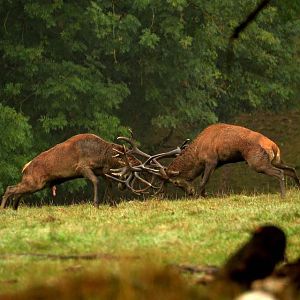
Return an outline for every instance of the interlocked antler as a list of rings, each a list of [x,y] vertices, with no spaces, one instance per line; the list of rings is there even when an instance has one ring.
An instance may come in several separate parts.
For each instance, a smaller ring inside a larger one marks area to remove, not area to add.
[[[120,155],[124,155],[124,159],[126,166],[116,169],[111,169],[109,170],[113,173],[109,174],[105,174],[105,176],[121,183],[124,183],[128,189],[129,189],[136,194],[140,195],[140,191],[139,190],[135,190],[130,184],[133,180],[135,175],[138,171],[142,170],[137,166],[133,166],[131,165],[128,157],[126,147],[127,146],[123,145],[123,152],[118,150],[119,149],[114,149],[115,152],[116,150],[118,156]],[[122,179],[125,177],[127,179]]]
[[[148,171],[151,173],[157,174],[160,173],[160,169],[166,169],[163,165],[158,162],[159,159],[167,158],[171,158],[176,156],[180,154],[182,150],[186,148],[188,143],[189,143],[190,139],[186,139],[182,145],[173,150],[153,155],[152,156],[138,149],[133,140],[125,137],[119,137],[116,139],[125,141],[129,143],[132,147],[127,153],[128,154],[137,154],[146,157],[147,159],[145,162],[138,166],[144,170]],[[146,165],[153,165],[159,168],[159,169],[153,169]]]
[[[111,169],[109,170],[113,173],[109,174],[105,174],[106,176],[107,177],[112,179],[118,182],[125,184],[128,189],[129,189],[136,194],[140,195],[142,193],[146,193],[146,189],[147,190],[152,187],[153,188],[157,189],[160,187],[155,187],[152,183],[142,178],[142,177],[138,174],[144,170],[141,167],[142,164],[136,165],[135,166],[131,165],[130,161],[128,157],[128,153],[131,153],[132,149],[127,150],[124,144],[123,146],[123,151],[117,150],[119,149],[114,149],[117,153],[119,155],[124,155],[124,161],[126,165],[124,167],[116,169]],[[143,189],[135,189],[133,186],[136,179],[143,183],[143,184],[147,185],[147,187]],[[149,156],[145,152],[144,156],[145,155]],[[139,155],[141,151],[140,150]]]
[[[158,191],[163,187],[163,182],[158,186],[153,185],[153,183],[155,176],[165,179],[168,177],[165,171],[166,168],[157,160],[164,158],[170,158],[179,155],[186,146],[189,140],[186,140],[181,146],[173,150],[166,152],[158,154],[152,155],[152,156],[140,150],[136,145],[132,138],[123,137],[119,137],[116,139],[124,141],[130,144],[131,148],[127,150],[123,144],[123,152],[117,149],[113,149],[117,152],[117,156],[124,155],[124,159],[126,166],[118,169],[111,169],[111,175],[106,173],[106,176],[112,179],[125,184],[130,190],[137,194],[145,193],[151,188],[157,189]],[[132,166],[128,157],[128,155],[135,155],[135,154],[146,158],[145,162],[141,163],[138,165]],[[153,175],[151,182],[148,181],[138,175],[144,171]],[[141,182],[147,186],[143,189],[136,190],[133,186],[136,180]],[[127,179],[122,179],[125,177]]]

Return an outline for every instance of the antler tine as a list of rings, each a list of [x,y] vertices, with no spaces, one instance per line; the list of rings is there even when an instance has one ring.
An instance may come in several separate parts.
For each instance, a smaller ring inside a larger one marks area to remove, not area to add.
[[[136,179],[140,179],[138,180],[142,179],[143,180],[142,178],[138,178],[138,175],[137,177],[135,173],[134,176],[131,182],[131,188],[132,192],[133,190],[140,195],[141,193],[144,194],[149,193],[145,191],[149,189],[148,188],[152,187],[148,185],[145,189],[141,189],[137,190],[132,187]],[[151,184],[146,181],[147,183],[144,184]]]
[[[121,151],[115,148],[113,148],[113,151],[117,153],[111,157],[116,158],[121,156],[119,155],[121,155],[125,154]]]
[[[141,167],[143,168],[148,164],[150,164],[153,160],[155,164],[155,165],[159,167],[160,168],[165,167],[159,163],[158,160],[159,159],[165,158],[169,158],[180,154],[182,150],[180,149],[182,148],[177,147],[176,149],[166,152],[158,154],[151,156],[143,163]]]
[[[142,193],[148,193],[146,192],[149,188],[153,188],[158,190],[161,189],[161,186],[155,186],[150,182],[149,182],[141,177],[138,173],[139,172],[133,171],[135,172],[131,173],[130,174],[126,180],[115,177],[116,176],[120,175],[112,173],[112,175],[108,174],[105,174],[105,176],[118,182],[123,183],[125,184],[128,189],[129,189],[134,193],[138,195],[139,195]],[[133,184],[135,180],[136,179],[137,179],[146,185],[147,185],[146,188],[137,190],[138,189],[134,189]]]
[[[124,167],[114,169],[110,169],[111,174],[115,176],[122,177],[127,173],[128,173],[131,171],[139,171],[143,170],[139,167],[141,166],[133,166],[131,165],[127,155],[126,145],[123,145],[123,152],[117,149],[113,149],[119,154],[116,155],[120,155],[120,154],[124,155],[124,159],[125,165]]]
[[[149,193],[146,191],[150,188],[153,188],[159,190],[161,189],[161,186],[157,186],[153,185],[153,178],[151,183],[141,177],[138,173],[139,172],[134,172],[134,177],[132,181],[131,182],[131,190],[133,190],[137,193]],[[137,179],[146,185],[148,185],[143,189],[141,189],[137,190],[133,188],[133,185],[135,181],[135,179]]]
[[[136,171],[134,175],[136,176],[137,180],[138,179],[142,182],[146,184],[148,186],[147,189],[151,187],[155,189],[161,188],[152,184],[154,183],[150,182],[148,182],[148,181],[144,179],[140,176],[139,175]]]
[[[190,141],[190,139],[186,139],[180,147],[180,149],[183,149],[187,147],[187,145]]]
[[[134,135],[132,129],[130,127],[128,130],[130,133],[132,140],[134,139]]]
[[[115,170],[118,172],[125,168],[128,170],[137,171],[141,171],[140,165],[136,166],[133,166],[131,165],[127,154],[128,154],[128,150],[127,152],[126,147],[127,146],[123,145],[123,152],[118,150],[117,150],[120,154],[124,155],[124,159],[126,166],[122,168],[116,169],[110,169],[110,171],[114,171]]]
[[[141,195],[141,193],[147,193],[146,190],[148,190],[150,188],[160,189],[160,187],[153,186],[152,184],[141,177],[139,176],[137,172],[132,173],[134,174],[131,173],[126,180],[123,180],[119,178],[117,178],[109,174],[105,174],[105,176],[114,180],[121,183],[124,183],[128,189],[129,189],[134,193],[137,195]],[[132,187],[134,186],[132,186],[135,179],[136,178],[142,182],[147,185],[147,187],[143,189],[137,190]],[[130,184],[131,182],[132,184],[132,185]]]
[[[181,153],[181,148],[177,147],[177,148],[167,152],[156,154],[151,156],[147,155],[148,157],[146,161],[137,166],[131,166],[128,160],[127,153],[129,152],[125,152],[125,160],[126,164],[131,170],[136,172],[144,170],[149,172],[155,175],[159,175],[165,167],[160,162],[159,164],[158,159],[166,158],[170,158],[175,156]],[[152,167],[148,166],[153,162],[154,162],[154,166]],[[158,167],[158,169],[152,168],[154,167]],[[114,168],[110,170],[114,172]],[[116,169],[117,172],[119,172],[119,169]],[[121,167],[120,172],[122,169]]]
[[[182,151],[187,145],[190,141],[190,139],[186,139],[183,144],[179,147],[178,147],[173,150],[166,152],[161,153],[153,155],[152,156],[148,155],[148,159],[141,165],[141,167],[147,169],[146,165],[151,163],[152,161],[160,168],[165,167],[159,163],[158,160],[159,159],[166,158],[170,158],[178,155],[181,154]],[[151,170],[156,172],[158,170],[152,169]]]
[[[125,154],[123,152],[115,148],[113,148],[113,151],[117,152],[117,154]]]
[[[158,160],[165,158],[170,158],[179,155],[186,146],[190,139],[188,139],[179,147],[170,151],[157,154],[153,155],[152,156],[140,150],[136,145],[134,141],[132,131],[131,133],[131,138],[125,137],[119,137],[116,139],[126,142],[132,147],[128,149],[123,144],[123,151],[117,149],[113,149],[118,153],[116,154],[124,155],[124,159],[125,165],[123,168],[115,169],[111,169],[109,174],[104,174],[109,178],[121,183],[125,184],[127,188],[139,196],[142,193],[147,193],[146,191],[152,188],[158,191],[162,189],[163,183],[158,186],[153,185],[155,178],[160,177],[164,179],[168,177],[165,171],[165,167]],[[128,154],[136,154],[146,158],[144,163],[140,162],[140,164],[133,166],[130,162]],[[148,181],[142,177],[138,174],[143,171],[145,171],[152,174],[152,178]],[[147,187],[140,189],[135,189],[134,184],[137,179]],[[126,174],[127,178],[122,180]]]
[[[125,158],[124,160],[127,167],[131,169],[132,167],[130,164],[127,154],[126,147],[127,146],[123,145],[123,149]]]
[[[150,156],[150,155],[144,152],[137,148],[137,147],[133,140],[129,138],[125,137],[120,136],[122,137],[117,137],[117,140],[121,140],[126,142],[130,144],[132,148],[128,150],[128,153],[135,153],[144,157],[149,158]]]
[[[176,148],[176,149],[163,153],[157,154],[149,157],[144,164],[145,165],[150,163],[153,161],[158,167],[163,168],[163,167],[158,161],[158,159],[167,158],[171,158],[171,157],[179,155],[182,151],[182,150],[186,148],[188,143],[190,142],[190,139],[186,139],[181,146]],[[153,168],[152,171],[154,171]]]
[[[114,172],[113,169],[110,170],[112,175],[120,177],[123,177],[127,172],[128,174],[129,168],[127,167],[122,167],[124,168],[117,169],[116,168]]]
[[[139,180],[145,184],[149,187],[152,187],[152,184],[146,180],[144,179],[140,176],[139,175],[137,172],[134,172],[134,176]]]
[[[163,176],[161,177],[166,178],[168,177],[165,171],[166,168],[157,160],[164,158],[170,158],[178,155],[182,152],[182,148],[181,147],[177,147],[177,148],[167,152],[157,154],[150,156],[149,157],[143,164],[139,165],[140,168],[153,174],[159,176]],[[183,145],[185,145],[188,141],[189,140],[186,140]]]
[[[105,176],[114,180],[121,183],[124,183],[128,189],[129,189],[134,193],[138,195],[139,195],[141,194],[130,186],[130,180],[131,182],[134,176],[132,173],[131,173],[126,180],[123,180],[115,177],[109,174],[105,174]]]

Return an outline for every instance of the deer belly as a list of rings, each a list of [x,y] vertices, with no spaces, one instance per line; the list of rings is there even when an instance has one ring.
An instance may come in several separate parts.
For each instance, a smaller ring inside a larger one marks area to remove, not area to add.
[[[219,155],[218,164],[222,165],[224,164],[231,163],[235,163],[240,162],[245,160],[243,156],[240,152],[235,152],[233,153],[228,153],[221,155]]]

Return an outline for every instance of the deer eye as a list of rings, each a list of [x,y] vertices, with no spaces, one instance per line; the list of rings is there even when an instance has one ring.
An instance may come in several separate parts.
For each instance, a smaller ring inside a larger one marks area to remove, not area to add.
[[[174,180],[172,181],[174,185],[179,186],[180,182],[178,180]]]

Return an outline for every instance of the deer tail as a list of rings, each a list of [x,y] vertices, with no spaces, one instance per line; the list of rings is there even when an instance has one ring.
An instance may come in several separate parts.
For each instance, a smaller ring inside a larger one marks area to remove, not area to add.
[[[280,150],[278,146],[277,145],[273,145],[272,148],[272,149],[274,156],[271,162],[277,164],[281,162]]]
[[[22,169],[22,173],[24,173],[25,170],[29,165],[32,161],[30,161],[24,165]]]

